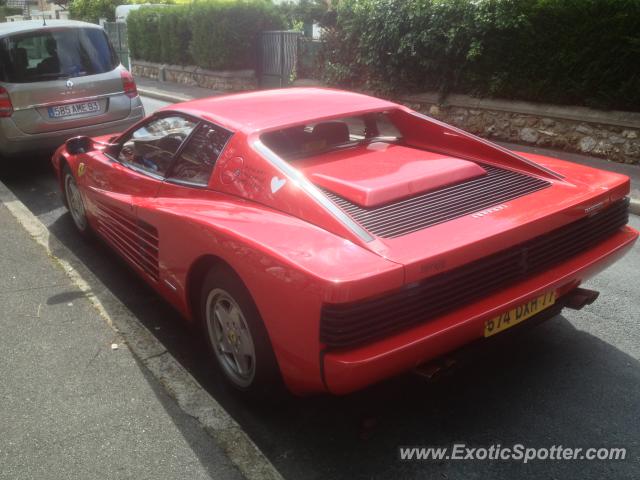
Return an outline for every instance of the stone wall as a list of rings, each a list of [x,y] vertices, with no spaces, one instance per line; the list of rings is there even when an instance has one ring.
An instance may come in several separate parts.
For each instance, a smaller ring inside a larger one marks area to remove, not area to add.
[[[625,163],[640,164],[640,113],[596,110],[583,107],[568,107],[489,99],[479,99],[461,95],[451,95],[441,102],[434,93],[404,97],[398,101],[413,109],[475,134],[491,139],[528,144],[587,154]]]
[[[170,65],[136,60],[132,60],[132,71],[133,75],[160,81],[172,82],[192,86],[197,86],[217,91],[236,91],[253,90],[258,87],[258,83],[255,74],[254,70],[222,71],[212,71],[193,66],[188,66]]]

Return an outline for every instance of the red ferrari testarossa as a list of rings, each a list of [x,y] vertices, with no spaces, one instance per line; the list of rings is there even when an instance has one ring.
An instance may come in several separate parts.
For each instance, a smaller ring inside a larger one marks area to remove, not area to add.
[[[513,152],[391,102],[359,94],[327,89],[281,89],[209,98],[168,106],[116,137],[75,137],[58,149],[52,160],[74,222],[80,233],[96,232],[190,322],[199,322],[225,377],[237,388],[254,394],[281,383],[297,395],[317,392],[348,393],[420,365],[477,340],[483,342],[508,328],[557,315],[563,307],[579,308],[593,301],[598,293],[578,286],[623,255],[639,235],[628,225],[628,177],[541,156]]]

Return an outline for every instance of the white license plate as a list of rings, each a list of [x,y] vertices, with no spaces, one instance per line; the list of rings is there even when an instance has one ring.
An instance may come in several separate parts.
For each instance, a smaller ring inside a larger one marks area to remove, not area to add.
[[[48,107],[48,114],[50,118],[57,118],[78,115],[83,115],[98,112],[100,108],[98,101],[91,101],[89,102],[85,102]]]

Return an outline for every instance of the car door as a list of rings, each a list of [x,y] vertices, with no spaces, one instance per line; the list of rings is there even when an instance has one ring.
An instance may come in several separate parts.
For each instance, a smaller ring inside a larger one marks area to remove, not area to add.
[[[168,114],[153,117],[118,140],[117,144],[107,148],[104,152],[94,151],[85,167],[81,167],[87,203],[95,230],[141,273],[150,280],[157,281],[159,277],[158,253],[159,245],[158,233],[155,227],[139,219],[137,214],[140,207],[145,207],[153,202],[162,183],[175,154],[198,122],[180,115]]]
[[[160,250],[161,256],[160,285],[169,299],[178,299],[182,297],[184,283],[178,277],[192,258],[193,252],[184,246],[189,244],[189,231],[180,213],[184,209],[186,204],[199,205],[203,208],[215,208],[215,193],[208,189],[214,167],[232,134],[230,131],[208,122],[203,121],[196,128],[178,152],[158,193],[158,198],[154,205],[139,205],[139,221],[153,229],[161,240]]]

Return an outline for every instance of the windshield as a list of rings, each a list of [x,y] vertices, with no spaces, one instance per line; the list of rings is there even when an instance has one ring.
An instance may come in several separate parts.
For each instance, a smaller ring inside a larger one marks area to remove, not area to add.
[[[309,157],[320,153],[373,141],[385,141],[396,142],[401,138],[401,134],[384,111],[320,122],[314,122],[265,133],[260,137],[264,144],[282,158],[289,159]]]
[[[12,83],[26,83],[97,74],[113,70],[120,63],[103,30],[95,28],[65,28],[63,29],[47,29],[13,35],[0,39],[0,81]]]

